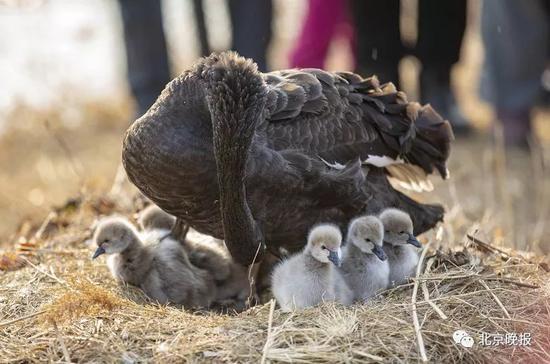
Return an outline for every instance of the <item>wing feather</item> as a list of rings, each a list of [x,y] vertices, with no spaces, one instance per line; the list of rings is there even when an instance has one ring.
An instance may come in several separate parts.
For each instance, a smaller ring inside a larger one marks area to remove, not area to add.
[[[446,164],[452,132],[449,125],[430,107],[408,102],[405,94],[397,90],[392,83],[380,84],[376,77],[365,78],[350,72],[331,73],[320,69],[302,69],[281,71],[265,74],[264,78],[268,91],[267,118],[258,125],[265,132],[268,145],[275,150],[297,150],[312,156],[320,156],[330,163],[345,164],[357,158],[365,160],[371,155],[400,159],[419,168],[407,169],[394,166],[392,175],[416,189],[429,189],[428,181],[420,179],[436,170],[445,178],[447,173]]]

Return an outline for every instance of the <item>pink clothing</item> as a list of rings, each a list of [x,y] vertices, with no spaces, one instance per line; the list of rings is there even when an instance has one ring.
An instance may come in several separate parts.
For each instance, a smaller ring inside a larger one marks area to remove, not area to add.
[[[309,0],[308,9],[302,30],[297,43],[290,56],[290,68],[304,68],[308,67],[317,68],[323,68],[331,42],[335,35],[339,33],[345,37],[349,42],[353,44],[353,28],[348,18],[346,0]]]

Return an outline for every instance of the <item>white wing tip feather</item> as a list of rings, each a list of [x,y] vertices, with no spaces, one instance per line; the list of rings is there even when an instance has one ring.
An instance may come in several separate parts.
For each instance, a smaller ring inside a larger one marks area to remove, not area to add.
[[[319,158],[329,167],[338,170],[343,170],[345,167],[346,166],[337,162],[331,163],[320,157]]]
[[[368,155],[367,159],[362,162],[364,163],[373,165],[377,167],[388,167],[386,166],[397,164],[401,164],[405,162],[400,158],[394,159],[388,156],[387,156]]]

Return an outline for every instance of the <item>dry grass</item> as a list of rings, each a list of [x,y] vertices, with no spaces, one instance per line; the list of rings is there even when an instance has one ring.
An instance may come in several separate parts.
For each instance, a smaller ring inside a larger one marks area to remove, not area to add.
[[[131,216],[133,211],[96,196],[74,201],[55,211],[45,223],[29,229],[34,242],[25,252],[23,268],[5,272],[0,277],[0,362],[72,361],[85,362],[141,361],[294,362],[396,362],[420,361],[418,337],[413,326],[411,297],[414,283],[418,286],[415,307],[427,357],[430,362],[550,362],[550,292],[549,275],[541,259],[491,245],[477,238],[463,247],[445,252],[438,249],[447,244],[444,226],[428,238],[432,247],[425,258],[425,264],[418,279],[407,285],[387,291],[371,303],[345,307],[329,304],[292,314],[282,313],[269,302],[237,315],[192,312],[149,302],[139,289],[115,284],[103,261],[90,260],[91,248],[85,244],[90,235],[89,228],[98,215],[117,211]],[[533,336],[532,345],[524,347],[481,347],[478,342],[480,333],[530,332]],[[476,341],[474,348],[468,349],[455,344],[451,334],[458,329],[466,330]]]
[[[120,159],[122,136],[130,120],[128,99],[116,97],[116,101],[68,101],[63,105],[56,105],[48,110],[34,110],[24,106],[14,109],[11,114],[0,120],[0,124],[7,126],[0,133],[0,246],[4,245],[20,222],[30,219],[36,223],[46,216],[51,206],[61,204],[69,197],[89,189],[108,188],[112,182]]]

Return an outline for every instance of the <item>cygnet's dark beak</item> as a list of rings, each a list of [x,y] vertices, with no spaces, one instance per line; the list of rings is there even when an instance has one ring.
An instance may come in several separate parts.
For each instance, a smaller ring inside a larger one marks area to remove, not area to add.
[[[416,238],[413,234],[408,234],[409,236],[407,243],[408,243],[418,248],[421,248],[422,246],[421,244]]]
[[[387,257],[384,251],[381,246],[375,245],[373,249],[372,250],[373,254],[375,254],[380,260],[384,261],[388,258]]]
[[[337,251],[329,251],[328,259],[334,264],[338,267],[342,266],[341,265],[341,261]]]
[[[96,250],[92,257],[92,259],[94,259],[103,254],[106,253],[104,248],[101,246],[99,246]]]

